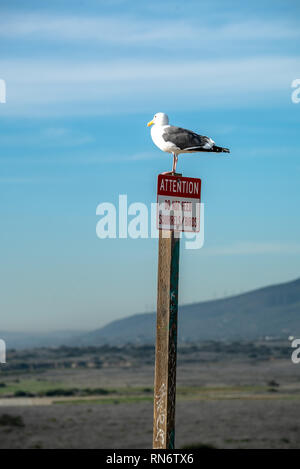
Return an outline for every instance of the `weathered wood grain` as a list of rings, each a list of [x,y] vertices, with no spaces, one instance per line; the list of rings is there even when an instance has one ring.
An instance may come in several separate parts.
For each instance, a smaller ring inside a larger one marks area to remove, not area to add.
[[[157,315],[156,336],[155,378],[154,389],[154,417],[153,440],[153,448],[158,449],[173,449],[175,442],[175,410],[176,388],[176,368],[177,346],[177,329],[178,295],[179,255],[180,239],[177,232],[171,231],[160,231],[159,242],[158,277]]]

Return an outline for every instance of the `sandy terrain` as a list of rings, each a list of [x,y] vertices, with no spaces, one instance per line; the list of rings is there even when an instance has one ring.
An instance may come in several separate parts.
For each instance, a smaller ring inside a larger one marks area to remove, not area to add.
[[[152,440],[152,403],[146,403],[107,405],[66,405],[26,407],[10,407],[5,409],[6,413],[22,416],[25,426],[20,428],[2,427],[0,434],[0,448],[151,448]],[[300,448],[299,401],[256,401],[228,400],[225,401],[178,402],[177,408],[176,448],[187,447],[192,444],[210,444],[220,448]]]
[[[179,359],[177,385],[176,428],[176,447],[180,448],[192,445],[211,445],[217,448],[300,448],[300,428],[299,417],[300,395],[300,365],[292,364],[291,359],[274,359],[260,360],[237,357],[208,361]],[[28,386],[44,386],[63,382],[64,387],[100,387],[111,390],[108,395],[81,397],[5,397],[3,387],[0,402],[0,448],[152,448],[152,405],[153,365],[146,364],[142,366],[119,367],[115,366],[97,369],[52,369],[44,373],[37,374],[29,372],[16,375],[0,375],[0,384],[5,381],[7,386],[14,384],[20,388]]]

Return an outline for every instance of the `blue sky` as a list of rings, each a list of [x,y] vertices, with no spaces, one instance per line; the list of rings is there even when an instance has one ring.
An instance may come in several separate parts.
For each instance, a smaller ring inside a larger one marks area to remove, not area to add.
[[[0,105],[0,206],[1,222],[0,307],[1,317],[0,330],[91,329],[130,314],[154,310],[156,299],[157,240],[101,240],[96,237],[96,206],[102,202],[117,202],[119,194],[127,194],[129,203],[137,201],[149,204],[155,201],[157,173],[171,169],[170,157],[153,146],[146,124],[158,110],[168,113],[171,122],[210,136],[220,145],[231,148],[230,158],[219,155],[188,155],[180,157],[178,167],[185,176],[202,177],[202,200],[205,204],[205,246],[199,251],[181,250],[180,302],[185,303],[221,297],[300,276],[299,178],[300,174],[299,143],[300,106],[291,101],[291,82],[300,76],[300,53],[299,2],[291,0],[268,0],[245,2],[227,0],[143,2],[135,1],[53,1],[49,2],[2,0],[0,6],[0,76],[7,84],[7,103]]]

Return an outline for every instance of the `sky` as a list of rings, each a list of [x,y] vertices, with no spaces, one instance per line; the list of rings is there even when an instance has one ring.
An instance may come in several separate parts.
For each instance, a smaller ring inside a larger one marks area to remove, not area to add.
[[[154,311],[156,306],[158,244],[156,239],[100,239],[96,236],[97,206],[104,201],[118,205],[119,194],[127,194],[128,203],[143,202],[148,206],[156,200],[156,182],[158,173],[171,170],[171,158],[154,146],[146,125],[156,112],[167,112],[171,124],[182,126],[213,138],[217,144],[231,149],[230,156],[197,154],[180,156],[178,166],[183,175],[202,178],[202,201],[205,206],[205,243],[201,250],[186,250],[181,246],[179,297],[181,304],[224,297],[267,285],[288,281],[300,277],[300,177],[299,141],[300,105],[292,101],[292,81],[300,77],[300,5],[298,0],[266,0],[243,2],[238,0],[182,1],[65,0],[35,1],[0,0],[0,78],[6,82],[6,103],[0,103],[0,254],[0,330],[22,331],[87,330],[101,327],[113,320],[137,313]]]

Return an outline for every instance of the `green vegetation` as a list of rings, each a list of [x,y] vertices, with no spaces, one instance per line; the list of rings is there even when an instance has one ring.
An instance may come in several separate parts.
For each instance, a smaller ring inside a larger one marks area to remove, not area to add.
[[[114,398],[92,399],[88,399],[64,400],[54,401],[53,404],[66,404],[70,405],[87,404],[110,404],[133,403],[143,402],[148,401],[152,403],[153,399],[152,397],[142,396],[123,396],[125,397],[119,396],[121,397]]]
[[[10,398],[10,397],[49,398],[61,397],[70,398],[70,403],[78,402],[73,398],[84,398],[79,399],[80,403],[89,401],[86,398],[92,397],[91,402],[96,403],[137,402],[141,400],[148,401],[153,401],[153,388],[149,387],[131,387],[129,386],[117,388],[86,387],[74,387],[68,386],[61,382],[37,379],[38,380],[19,380],[7,381],[4,386],[0,386],[0,396]],[[254,386],[244,386],[183,386],[177,388],[177,400],[208,400],[231,399],[300,399],[300,394],[291,393],[283,388],[279,392],[278,387],[270,388],[270,381],[266,385]],[[101,399],[97,399],[96,396],[101,396]]]
[[[4,414],[0,416],[0,426],[20,427],[24,427],[25,425],[21,416],[16,416],[5,414]]]
[[[23,380],[6,381],[4,386],[0,386],[0,396],[8,396],[22,397],[29,396],[31,397],[40,395],[47,391],[58,388],[59,387],[63,387],[63,383],[59,382],[54,382],[46,380],[29,380],[25,379]]]
[[[0,387],[0,397],[44,397],[67,396],[72,396],[107,395],[112,394],[117,392],[117,390],[100,388],[83,388],[67,387],[61,382],[54,382],[46,380],[28,380],[17,380],[4,383]]]
[[[178,395],[191,395],[191,394],[195,395],[199,394],[216,393],[232,393],[236,392],[241,393],[250,393],[265,392],[268,390],[268,386],[247,386],[243,385],[241,386],[219,386],[205,387],[207,386],[197,387],[190,386],[184,387],[179,387],[177,391]]]

